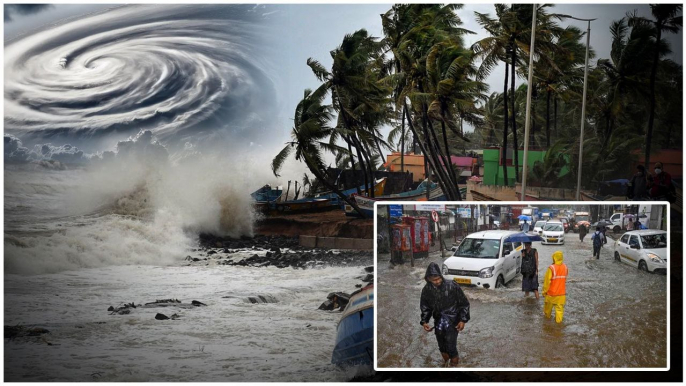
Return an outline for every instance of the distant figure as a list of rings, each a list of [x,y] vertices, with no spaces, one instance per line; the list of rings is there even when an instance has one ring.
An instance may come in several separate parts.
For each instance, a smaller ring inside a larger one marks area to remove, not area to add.
[[[563,252],[557,251],[552,254],[553,264],[548,267],[545,275],[542,295],[545,297],[544,308],[544,314],[547,318],[551,318],[553,309],[555,309],[555,320],[558,324],[562,322],[564,313],[564,306],[566,302],[566,280],[568,273],[567,267],[563,262]]]
[[[634,230],[640,230],[641,228],[641,224],[638,216],[637,214],[636,219],[634,225]]]
[[[637,171],[630,182],[630,186],[627,197],[635,201],[642,201],[648,199],[648,193],[647,186],[648,182],[646,173],[644,165],[637,165]]]
[[[585,224],[580,224],[579,227],[579,238],[582,243],[587,233],[587,230]]]
[[[445,281],[437,264],[433,262],[428,267],[425,276],[426,283],[422,290],[420,301],[421,319],[420,323],[423,327],[424,331],[429,332],[435,329],[435,334],[442,357],[446,364],[449,360],[450,366],[456,366],[459,362],[459,356],[456,343],[459,332],[463,330],[465,325],[470,319],[469,301],[459,285],[453,281]],[[433,316],[434,322],[434,327],[429,327],[429,321]]]
[[[648,185],[650,198],[655,199],[666,199],[670,202],[674,202],[676,198],[676,192],[670,174],[664,171],[663,166],[661,162],[656,162],[654,170],[655,174],[648,178]]]
[[[607,239],[606,235],[607,227],[603,225],[602,227],[601,225],[601,231],[603,235],[603,244],[605,244],[607,243]]]
[[[601,227],[596,227],[596,230],[592,236],[593,250],[593,257],[596,257],[596,259],[599,259],[600,251],[601,248],[604,243],[604,236],[600,228]]]
[[[527,232],[529,232],[529,225],[525,219],[524,222],[522,225],[522,231],[526,233]]]
[[[527,297],[532,290],[537,300],[539,299],[538,284],[538,254],[537,249],[531,248],[532,242],[524,242],[525,249],[522,251],[521,272],[523,277],[522,280],[522,291],[524,291]]]

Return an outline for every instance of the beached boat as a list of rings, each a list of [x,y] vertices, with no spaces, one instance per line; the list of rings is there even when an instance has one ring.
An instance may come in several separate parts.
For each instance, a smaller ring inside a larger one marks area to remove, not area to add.
[[[276,201],[269,203],[269,211],[273,213],[298,213],[323,211],[336,209],[340,207],[344,201],[335,193],[325,193],[312,198],[304,198],[296,200],[282,201]],[[383,192],[386,179],[376,180],[375,192]],[[342,192],[344,195],[348,196],[356,192],[356,187]],[[361,187],[361,191],[365,191],[364,187]]]
[[[340,205],[344,204],[344,200],[341,199],[339,195],[333,192],[326,192],[315,197],[317,198],[324,199],[328,199],[332,200],[332,205]],[[374,192],[375,196],[379,196],[383,195],[387,179],[388,178],[384,177],[375,181]],[[344,196],[350,196],[357,193],[357,188],[346,189],[342,192]],[[366,186],[362,184],[359,188],[361,192],[366,192]]]
[[[369,284],[358,292],[352,294],[348,304],[344,311],[340,321],[337,326],[337,330],[336,341],[332,356],[332,363],[340,366],[369,365],[372,363],[373,353],[374,303],[374,289],[373,284]]]
[[[261,211],[263,212],[268,209],[270,204],[276,202],[282,197],[283,191],[281,187],[274,188],[267,184],[261,188],[251,194],[251,196],[255,201],[253,205],[257,211]]]
[[[374,203],[377,201],[426,201],[426,181],[423,181],[416,190],[383,196],[378,196],[373,198],[358,196],[354,196],[357,206],[363,211],[367,217],[373,216],[374,208]],[[446,198],[440,187],[435,183],[431,183],[431,190],[429,194],[429,201],[444,201]],[[344,210],[347,216],[360,216],[350,205],[345,205]]]

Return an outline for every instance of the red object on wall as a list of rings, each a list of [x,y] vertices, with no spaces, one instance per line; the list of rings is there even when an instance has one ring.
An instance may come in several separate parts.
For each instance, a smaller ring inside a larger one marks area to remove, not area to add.
[[[414,217],[406,216],[402,218],[404,224],[409,225],[410,227],[412,246],[413,252],[417,253],[422,252],[428,252],[430,244],[429,237],[429,232],[428,228],[429,224],[429,219],[426,217]]]

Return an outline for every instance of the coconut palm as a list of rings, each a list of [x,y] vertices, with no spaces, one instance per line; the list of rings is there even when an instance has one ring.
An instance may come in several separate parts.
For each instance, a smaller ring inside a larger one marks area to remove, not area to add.
[[[327,94],[327,89],[324,85],[315,90],[306,89],[302,100],[298,104],[295,110],[293,127],[291,133],[292,139],[274,158],[271,165],[274,175],[278,177],[281,167],[290,154],[294,153],[296,160],[304,162],[315,177],[329,189],[338,195],[364,218],[364,214],[353,200],[342,193],[335,184],[330,183],[326,176],[326,168],[323,158],[323,151],[329,151],[333,153],[346,151],[325,141],[335,130],[328,125],[332,119],[332,107],[322,104]]]
[[[680,14],[682,9],[682,4],[651,4],[651,13],[654,19],[652,20],[637,16],[635,12],[629,16],[629,26],[648,26],[652,28],[654,40],[652,46],[653,53],[649,85],[650,93],[650,107],[648,123],[648,127],[645,140],[645,167],[648,168],[650,161],[650,154],[656,106],[655,86],[657,71],[660,60],[660,55],[663,50],[661,46],[665,44],[662,40],[662,33],[678,33],[682,26],[683,18]]]

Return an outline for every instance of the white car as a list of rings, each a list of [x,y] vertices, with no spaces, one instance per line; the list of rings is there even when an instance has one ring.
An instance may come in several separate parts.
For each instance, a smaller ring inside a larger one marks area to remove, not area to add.
[[[546,223],[548,221],[544,221],[540,220],[536,222],[533,229],[533,232],[540,235],[542,232],[543,227]]]
[[[461,285],[475,286],[487,289],[500,287],[514,278],[521,270],[521,251],[524,245],[520,242],[509,242],[505,240],[510,236],[521,232],[497,230],[490,230],[473,233],[467,236],[459,245],[452,256],[446,259],[442,267],[443,276],[447,280],[453,280]]]
[[[565,237],[564,226],[562,222],[550,221],[543,226],[541,235],[542,239],[541,244],[557,244],[561,245],[564,244]]]
[[[667,235],[666,231],[658,230],[641,230],[626,232],[620,239],[615,242],[614,249],[614,254],[615,260],[620,261],[648,272],[657,272],[666,274],[667,268]]]

